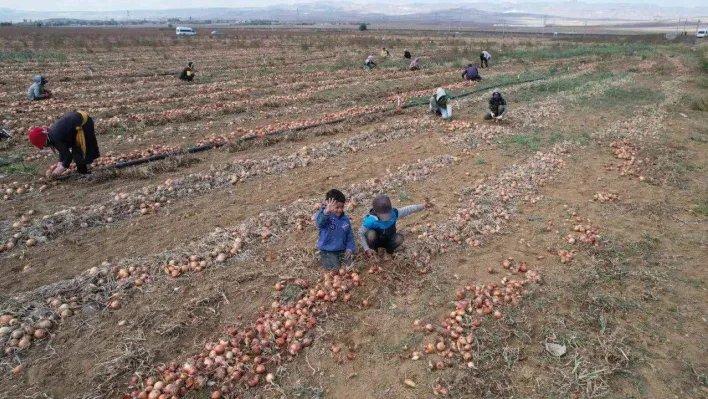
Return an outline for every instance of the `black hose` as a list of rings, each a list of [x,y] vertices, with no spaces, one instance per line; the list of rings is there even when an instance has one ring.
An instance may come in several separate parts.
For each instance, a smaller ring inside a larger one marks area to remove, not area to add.
[[[344,122],[351,117],[345,117],[334,120],[307,125],[289,129],[284,129],[267,133],[262,136],[251,136],[238,139],[232,142],[226,142],[212,143],[194,147],[190,147],[186,149],[163,154],[159,154],[144,158],[117,163],[112,166],[102,168],[105,169],[120,169],[167,158],[173,156],[195,153],[221,147],[228,144],[248,141],[264,137],[283,134],[290,132],[296,132],[311,129],[317,127]],[[389,110],[378,110],[356,116],[368,115],[376,113],[382,113]]]

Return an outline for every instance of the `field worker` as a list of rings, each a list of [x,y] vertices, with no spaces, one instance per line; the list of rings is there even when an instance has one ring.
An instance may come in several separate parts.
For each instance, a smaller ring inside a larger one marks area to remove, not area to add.
[[[59,176],[69,169],[73,159],[77,166],[77,171],[82,174],[88,174],[88,165],[100,156],[99,150],[94,129],[94,123],[87,113],[79,111],[67,113],[59,119],[49,128],[45,126],[32,128],[29,132],[28,139],[35,147],[41,150],[48,146],[55,152],[59,153],[59,161],[53,169],[50,175]]]
[[[365,61],[365,62],[364,66],[369,69],[376,67],[376,63],[374,61],[374,56],[370,55],[370,57],[369,55]]]
[[[470,63],[465,70],[462,75],[462,78],[467,80],[470,81],[480,81],[483,79],[482,78],[479,74],[479,73],[478,69],[476,65]]]
[[[421,58],[417,57],[410,63],[409,69],[412,71],[416,71],[420,69],[420,65],[419,64],[420,59]]]
[[[179,79],[186,81],[193,81],[194,77],[194,72],[196,71],[194,62],[189,62],[186,68],[182,70],[181,74],[179,75]]]
[[[321,262],[324,268],[330,270],[339,270],[343,264],[348,268],[351,266],[356,247],[353,229],[350,220],[344,211],[346,199],[344,195],[340,190],[333,189],[326,193],[325,203],[321,205],[319,209],[314,216],[319,232],[319,237],[317,243]]]
[[[452,121],[452,106],[449,102],[449,94],[441,87],[436,89],[436,91],[434,95],[430,97],[430,111],[435,114],[440,116],[448,121]]]
[[[45,84],[49,81],[46,78],[40,75],[35,75],[33,78],[33,84],[29,88],[27,93],[28,99],[32,101],[37,100],[47,99],[51,97],[51,92],[45,88]]]
[[[404,52],[404,58],[407,59],[411,59],[412,57],[410,52],[409,49],[405,49]]]
[[[388,57],[390,56],[390,52],[384,47],[382,47],[381,56],[384,57]]]
[[[485,50],[480,53],[480,65],[483,69],[486,65],[486,67],[490,67],[488,65],[488,61],[492,58],[491,54]]]
[[[495,89],[492,93],[491,97],[489,101],[489,112],[485,115],[484,120],[490,120],[495,118],[497,120],[501,120],[506,110],[506,102],[499,91]]]
[[[390,260],[395,249],[401,246],[404,241],[403,235],[397,233],[396,226],[397,220],[422,210],[429,205],[413,205],[404,207],[400,209],[393,208],[390,198],[385,195],[379,195],[374,199],[372,208],[367,216],[364,218],[362,226],[358,232],[361,246],[367,255],[372,258],[376,256],[376,252],[381,248],[385,249],[384,260]]]

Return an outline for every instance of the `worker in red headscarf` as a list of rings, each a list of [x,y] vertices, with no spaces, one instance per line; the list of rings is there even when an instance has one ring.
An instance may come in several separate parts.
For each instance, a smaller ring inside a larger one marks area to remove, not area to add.
[[[86,112],[78,111],[67,113],[49,128],[45,126],[32,128],[29,132],[28,139],[34,146],[41,150],[48,147],[59,154],[59,161],[53,169],[51,175],[58,176],[64,174],[69,168],[73,160],[76,164],[78,173],[89,174],[88,165],[100,156],[92,118]]]

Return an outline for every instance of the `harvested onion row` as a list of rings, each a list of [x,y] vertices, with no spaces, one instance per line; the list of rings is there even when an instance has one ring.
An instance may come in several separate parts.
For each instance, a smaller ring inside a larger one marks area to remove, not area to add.
[[[6,183],[0,184],[0,193],[2,193],[2,199],[6,201],[9,200],[18,198],[23,195],[32,193],[37,192],[43,192],[51,186],[48,184],[44,184],[44,178],[40,178],[39,181],[41,183],[39,186],[33,183],[21,183],[16,181],[11,183]]]
[[[472,351],[475,345],[475,330],[480,327],[487,316],[498,320],[503,317],[502,311],[505,306],[518,305],[522,297],[531,293],[526,287],[530,283],[542,284],[543,280],[538,272],[528,269],[524,262],[518,266],[512,264],[508,259],[501,264],[505,269],[509,269],[515,273],[524,273],[524,279],[517,279],[511,276],[507,276],[501,279],[500,284],[493,282],[486,284],[468,285],[456,292],[456,307],[439,325],[425,324],[420,320],[415,320],[413,325],[435,336],[434,340],[425,344],[420,351],[413,352],[409,357],[413,360],[418,360],[428,355],[428,365],[431,370],[440,370],[455,365],[454,360],[468,368],[472,369],[476,368]]]
[[[434,225],[430,224],[414,226],[413,230],[417,232],[419,241],[423,243],[424,248],[413,253],[414,258],[447,251],[452,245],[460,245],[464,243],[472,247],[480,247],[485,237],[498,233],[516,211],[516,203],[520,201],[535,204],[541,197],[533,195],[539,186],[542,186],[552,179],[555,172],[567,165],[564,159],[571,146],[567,143],[557,145],[548,153],[537,153],[526,162],[508,167],[498,176],[479,180],[470,188],[463,190],[460,200],[465,197],[469,197],[467,204],[459,210],[454,220],[448,223]]]
[[[590,201],[596,201],[602,203],[611,202],[615,202],[619,200],[619,195],[615,193],[605,192],[599,192],[595,194],[594,193],[593,199]]]
[[[290,303],[280,295],[280,299],[272,304],[270,309],[260,308],[260,315],[253,326],[246,328],[229,327],[221,340],[206,343],[203,351],[187,360],[180,366],[175,362],[157,368],[158,376],[143,379],[137,375],[132,377],[129,389],[134,390],[123,399],[155,399],[164,397],[181,398],[189,392],[205,388],[212,390],[211,398],[233,395],[239,391],[274,381],[275,370],[280,364],[292,361],[303,350],[312,344],[311,330],[318,324],[318,317],[336,302],[349,303],[352,299],[351,289],[364,283],[357,272],[342,271],[326,273],[311,289],[307,280],[279,281],[274,288],[279,294],[286,290],[297,295]],[[340,347],[331,347],[332,352],[339,352]],[[349,359],[355,356],[350,352]],[[362,302],[363,308],[368,305]]]

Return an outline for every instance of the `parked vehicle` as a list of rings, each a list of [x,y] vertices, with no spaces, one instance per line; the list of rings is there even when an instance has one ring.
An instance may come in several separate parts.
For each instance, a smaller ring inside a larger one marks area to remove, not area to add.
[[[197,35],[196,34],[196,32],[190,27],[177,27],[176,30],[176,35],[191,36]]]
[[[211,32],[211,36],[223,36],[223,32],[222,32],[218,30],[215,30]]]
[[[696,37],[699,38],[703,38],[707,36],[708,34],[708,29],[699,29],[696,34]]]

